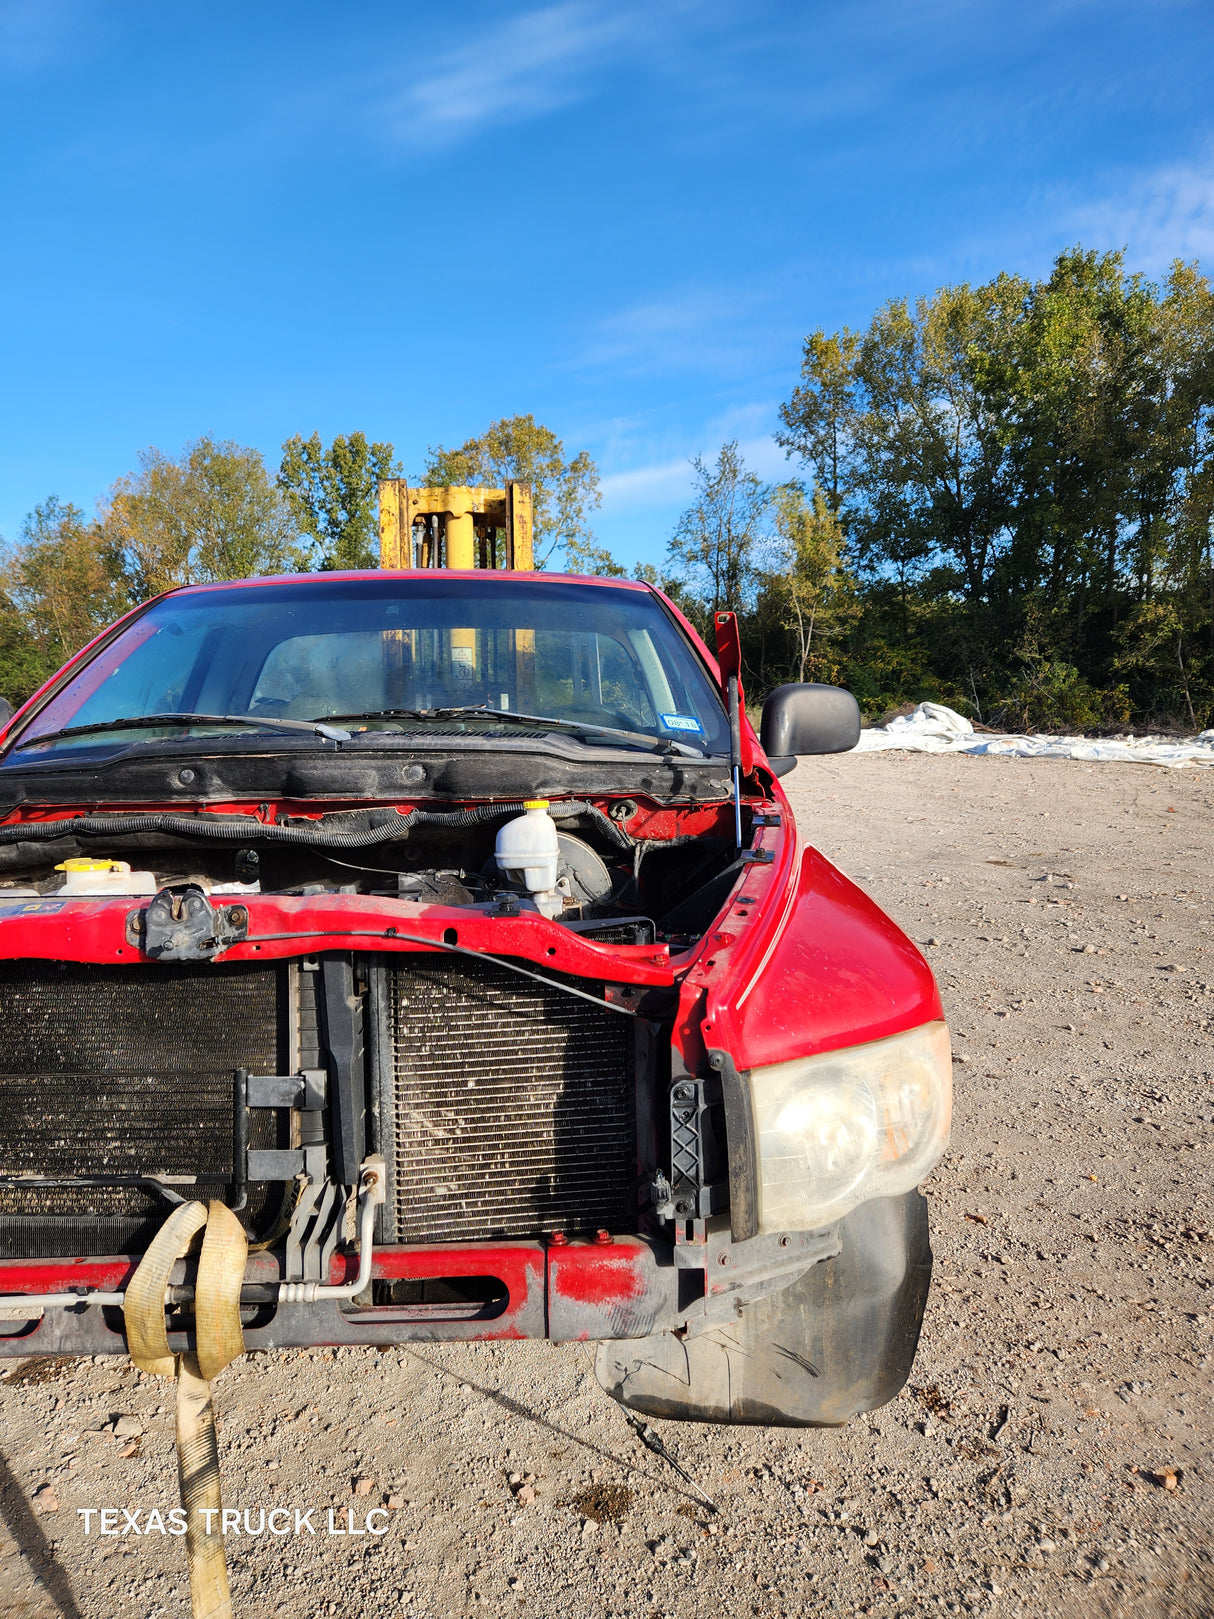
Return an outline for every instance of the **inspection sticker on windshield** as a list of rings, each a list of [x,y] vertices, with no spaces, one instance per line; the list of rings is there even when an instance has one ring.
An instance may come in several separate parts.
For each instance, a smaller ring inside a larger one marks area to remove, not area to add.
[[[681,714],[661,714],[659,718],[664,726],[669,729],[702,734],[704,729],[701,724],[695,717]]]

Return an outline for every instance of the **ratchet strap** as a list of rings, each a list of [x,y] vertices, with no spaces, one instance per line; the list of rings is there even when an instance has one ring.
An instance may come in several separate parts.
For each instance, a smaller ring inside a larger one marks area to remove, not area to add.
[[[126,1289],[123,1307],[130,1355],[140,1370],[177,1379],[176,1434],[180,1498],[186,1514],[186,1548],[194,1619],[233,1619],[222,1533],[220,1476],[210,1381],[244,1350],[239,1307],[247,1254],[247,1235],[233,1211],[220,1201],[184,1203],[175,1208],[150,1245]],[[186,1255],[199,1231],[203,1232],[195,1295],[196,1352],[176,1354],[169,1348],[165,1318],[165,1292],[174,1263]]]

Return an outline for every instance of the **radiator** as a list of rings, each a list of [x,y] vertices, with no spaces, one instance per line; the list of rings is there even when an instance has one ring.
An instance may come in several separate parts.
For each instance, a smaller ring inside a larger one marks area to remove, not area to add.
[[[233,1173],[235,1069],[276,1072],[287,1026],[286,969],[171,966],[116,967],[25,960],[0,962],[0,1177],[128,1180],[155,1175],[204,1177],[205,1185],[176,1188],[181,1195],[220,1196]],[[170,1205],[154,1193],[136,1186],[0,1186],[0,1253],[9,1257],[137,1251],[164,1220]],[[256,1145],[276,1145],[277,1121],[267,1113],[255,1119]],[[266,1188],[251,1188],[246,1220],[255,1224],[267,1204]]]
[[[540,1233],[635,1229],[636,1100],[631,1019],[519,976],[494,963],[419,960],[387,971],[390,1084],[379,1087],[393,1159],[388,1229],[396,1242],[439,1242],[532,1236]],[[602,985],[578,984],[600,994]]]

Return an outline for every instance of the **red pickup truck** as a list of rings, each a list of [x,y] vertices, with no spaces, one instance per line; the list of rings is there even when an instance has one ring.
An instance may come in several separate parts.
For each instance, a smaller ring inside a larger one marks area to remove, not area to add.
[[[610,1395],[644,1414],[726,1422],[834,1425],[890,1399],[909,1376],[932,1267],[921,1182],[946,1147],[952,1103],[950,1046],[935,982],[919,950],[796,827],[779,780],[801,755],[851,748],[860,730],[855,700],[836,687],[785,685],[768,696],[758,737],[746,719],[735,621],[718,614],[715,658],[671,602],[645,584],[541,574],[379,570],[189,586],[139,607],[91,644],[15,714],[0,736],[0,1355],[125,1353],[123,1293],[151,1239],[183,1200],[216,1198],[236,1213],[250,1245],[238,1302],[246,1347],[542,1337],[598,1341],[597,1376]],[[198,1262],[186,1254],[165,1287],[169,1346],[192,1346]]]

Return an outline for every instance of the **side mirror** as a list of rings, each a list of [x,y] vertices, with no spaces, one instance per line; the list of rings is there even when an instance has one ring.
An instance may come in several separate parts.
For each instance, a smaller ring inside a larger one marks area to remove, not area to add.
[[[763,706],[761,725],[761,744],[776,775],[783,775],[795,768],[797,756],[843,752],[854,748],[859,740],[861,725],[860,711],[854,696],[843,688],[817,683],[793,683],[779,686],[770,693]]]

